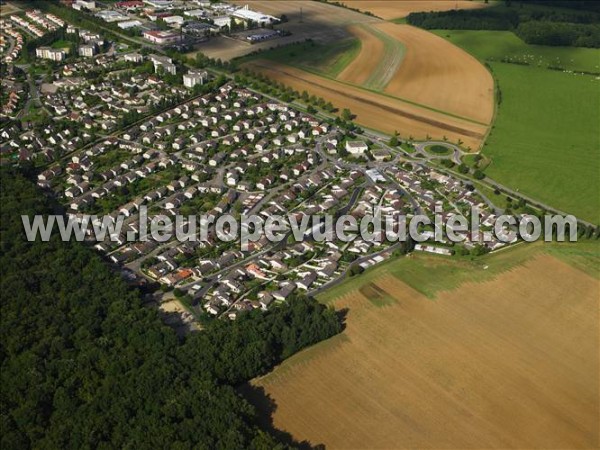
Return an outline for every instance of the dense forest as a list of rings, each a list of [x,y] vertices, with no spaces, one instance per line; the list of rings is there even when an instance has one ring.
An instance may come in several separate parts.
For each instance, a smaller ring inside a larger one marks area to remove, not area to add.
[[[1,168],[0,270],[1,314],[0,326],[1,404],[2,449],[53,448],[144,448],[267,449],[287,447],[257,426],[254,408],[233,389],[236,385],[269,370],[278,362],[303,348],[340,332],[341,324],[335,312],[311,299],[297,298],[266,313],[248,313],[235,322],[215,321],[204,330],[179,341],[173,331],[161,323],[155,310],[143,306],[140,293],[128,287],[93,250],[78,242],[62,242],[55,238],[48,242],[26,242],[20,215],[47,214],[58,209],[51,198],[45,197],[27,177],[13,169]]]
[[[433,12],[411,13],[407,19],[409,24],[427,29],[491,30],[507,30],[512,31],[527,43],[541,45],[587,47],[600,48],[600,11],[597,2],[564,2],[560,4],[570,4],[570,9],[560,8],[551,9],[537,6],[550,6],[549,2],[539,0],[535,6],[530,6],[523,2],[507,2],[509,6],[496,6],[484,9],[464,10],[454,10],[439,12]]]

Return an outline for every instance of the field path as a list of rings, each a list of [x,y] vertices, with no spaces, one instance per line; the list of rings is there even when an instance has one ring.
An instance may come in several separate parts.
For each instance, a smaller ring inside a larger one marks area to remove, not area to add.
[[[361,85],[365,84],[371,73],[369,69],[379,64],[384,53],[384,42],[374,37],[370,27],[355,25],[348,28],[352,35],[359,39],[361,43],[361,47],[360,52],[354,60],[338,75],[337,79],[341,81],[347,82],[352,84]]]
[[[349,28],[350,32],[361,41],[361,50],[359,54],[345,69],[337,78],[338,80],[380,91],[384,89],[394,76],[402,61],[405,51],[403,44],[370,25],[357,25]]]

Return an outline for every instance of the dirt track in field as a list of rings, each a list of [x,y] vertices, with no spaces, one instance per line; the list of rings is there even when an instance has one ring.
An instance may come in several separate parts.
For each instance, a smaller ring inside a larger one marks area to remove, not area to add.
[[[285,84],[300,92],[306,90],[310,93],[328,100],[340,109],[349,108],[356,117],[356,122],[367,127],[389,133],[399,130],[401,136],[407,136],[411,135],[416,139],[424,139],[428,136],[435,139],[442,139],[445,135],[452,143],[461,138],[465,146],[470,146],[474,149],[479,147],[486,131],[485,126],[452,117],[392,98],[351,86],[288,66],[267,61],[257,60],[245,64],[250,70],[264,73],[272,79]]]
[[[439,293],[435,301],[429,300],[392,276],[384,276],[376,281],[379,290],[394,298],[394,304],[378,307],[358,291],[336,300],[335,308],[349,308],[347,327],[343,334],[292,357],[272,373],[255,381],[275,401],[274,426],[290,433],[296,439],[325,444],[328,449],[355,448],[418,449],[498,449],[599,448],[599,281],[549,255],[542,254],[486,283],[467,283],[451,291]]]
[[[492,122],[494,110],[494,83],[491,75],[482,64],[469,54],[445,40],[427,31],[406,25],[399,25],[391,23],[381,23],[374,26],[402,43],[407,50],[401,65],[385,89],[386,93],[453,114],[488,124]]]
[[[347,29],[352,35],[361,41],[361,48],[359,53],[356,57],[337,77],[338,80],[358,85],[365,85],[371,73],[363,68],[376,68],[384,56],[384,45],[383,41],[374,36],[368,29],[362,26],[352,26]]]
[[[361,11],[368,11],[372,13],[376,16],[388,20],[402,18],[413,12],[438,11],[444,11],[454,9],[472,9],[481,8],[487,6],[482,2],[477,2],[462,0],[457,1],[449,0],[344,0],[343,3],[352,8],[358,9]]]

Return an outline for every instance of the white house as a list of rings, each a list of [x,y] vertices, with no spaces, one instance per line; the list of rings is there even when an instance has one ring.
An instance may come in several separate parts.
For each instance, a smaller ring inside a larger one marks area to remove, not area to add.
[[[364,152],[368,150],[368,147],[366,143],[362,141],[347,141],[345,147],[348,152],[353,155],[360,155],[364,154]]]
[[[202,85],[208,77],[208,73],[205,71],[195,70],[191,70],[183,76],[183,82],[185,87],[192,88],[198,84]]]

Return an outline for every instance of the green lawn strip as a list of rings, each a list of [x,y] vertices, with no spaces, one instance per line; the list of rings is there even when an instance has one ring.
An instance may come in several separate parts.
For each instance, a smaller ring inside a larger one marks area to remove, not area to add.
[[[484,155],[481,155],[481,160],[477,161],[476,157],[479,156],[476,154],[467,154],[462,156],[462,162],[472,168],[481,169],[479,170],[484,170],[488,167],[491,162],[491,160]]]
[[[454,289],[467,282],[481,282],[490,281],[502,273],[508,271],[542,253],[547,253],[597,278],[600,259],[600,241],[584,241],[575,243],[522,243],[491,254],[476,258],[468,257],[449,257],[419,253],[414,253],[407,257],[396,257],[366,271],[358,277],[349,279],[343,283],[317,296],[318,301],[329,303],[344,295],[359,291],[364,286],[375,282],[383,276],[390,275],[398,278],[417,291],[434,300],[438,293]]]
[[[547,252],[570,265],[577,268],[600,280],[600,241],[583,241],[573,245],[566,244],[558,245],[551,245],[547,247]]]

